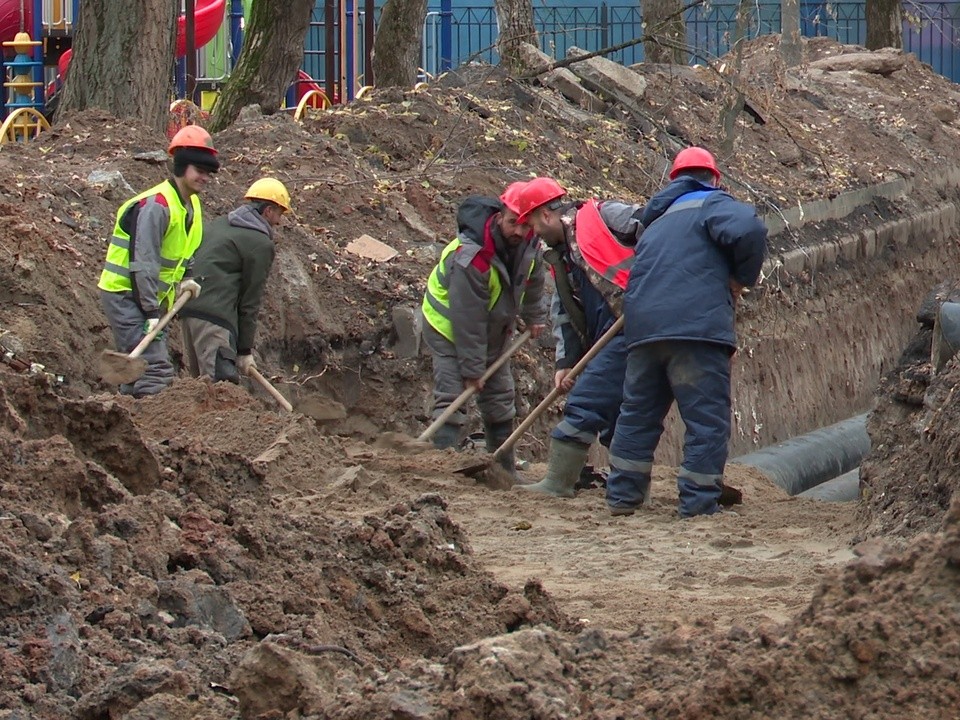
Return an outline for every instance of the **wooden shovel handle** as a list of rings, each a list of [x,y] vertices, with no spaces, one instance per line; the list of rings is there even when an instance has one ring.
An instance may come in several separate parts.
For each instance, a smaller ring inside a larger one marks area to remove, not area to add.
[[[494,453],[493,458],[498,459],[513,446],[533,423],[537,419],[544,413],[563,392],[560,388],[555,387],[521,423]],[[596,342],[570,371],[566,377],[573,379],[578,376],[589,363],[622,329],[625,324],[622,315],[611,326]]]
[[[453,414],[457,412],[476,391],[475,387],[471,386],[465,389],[417,438],[418,441],[428,441],[435,433]],[[480,378],[481,383],[487,381],[531,336],[530,330],[526,330],[490,365]]]
[[[190,292],[183,292],[176,300],[171,308],[159,321],[155,328],[146,334],[134,349],[128,354],[128,358],[133,359],[137,358],[148,348],[150,344],[180,310],[194,295]]]
[[[257,382],[288,412],[292,412],[293,408],[289,401],[255,368],[251,367],[246,373]]]

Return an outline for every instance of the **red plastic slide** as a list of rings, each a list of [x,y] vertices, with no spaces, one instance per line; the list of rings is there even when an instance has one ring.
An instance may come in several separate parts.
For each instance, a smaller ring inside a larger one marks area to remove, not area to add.
[[[202,47],[212,40],[216,35],[223,23],[226,5],[226,0],[196,0],[195,11],[195,44],[196,48]],[[186,51],[186,45],[185,16],[181,15],[178,20],[176,48],[176,58],[184,57]]]
[[[12,41],[21,28],[21,0],[0,0],[0,42]],[[24,21],[23,26],[26,32],[30,33],[32,39],[37,39],[32,37],[34,32],[33,23],[33,0],[25,4]],[[5,54],[13,55],[12,49],[4,48]]]

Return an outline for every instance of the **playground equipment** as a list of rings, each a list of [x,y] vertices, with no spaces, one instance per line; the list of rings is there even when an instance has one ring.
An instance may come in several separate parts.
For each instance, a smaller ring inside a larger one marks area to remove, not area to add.
[[[3,87],[10,93],[5,103],[9,114],[0,128],[0,144],[8,141],[25,140],[38,135],[41,130],[50,128],[39,109],[40,105],[34,99],[37,87],[42,87],[44,82],[32,80],[36,75],[33,68],[42,68],[42,61],[31,60],[31,52],[43,42],[31,40],[29,33],[19,31],[12,41],[4,41],[1,45],[5,48],[12,48],[16,54],[13,60],[4,63],[5,70],[9,71],[11,79],[3,83]]]
[[[71,60],[74,25],[82,0],[0,0],[0,41],[7,50],[4,92],[0,99],[0,120],[7,115],[0,141],[34,137],[49,126],[42,115],[52,113]],[[305,69],[300,69],[286,96],[286,107],[298,120],[310,109],[322,110],[346,100],[363,97],[371,88],[372,78],[370,57],[373,41],[373,0],[317,0],[317,10],[322,10],[322,21],[313,21],[304,46],[304,68],[314,67],[319,56],[324,60],[317,69],[325,79],[316,81]],[[200,72],[187,55],[187,23],[184,14],[178,20],[175,50],[177,60],[176,97],[185,99],[171,106],[171,130],[201,118],[211,110],[219,94],[219,89],[239,55],[243,39],[243,20],[248,17],[254,0],[194,0],[193,41]],[[15,45],[19,48],[14,59],[10,60]],[[188,62],[191,83],[186,83]],[[322,35],[312,31],[322,28]]]

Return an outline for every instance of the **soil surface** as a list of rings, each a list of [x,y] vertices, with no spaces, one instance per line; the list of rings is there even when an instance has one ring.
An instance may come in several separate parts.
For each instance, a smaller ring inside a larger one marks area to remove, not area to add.
[[[874,203],[844,223],[809,224],[770,239],[775,252],[944,201],[944,180],[960,161],[958,89],[910,56],[891,74],[816,71],[808,62],[858,50],[823,40],[805,42],[805,64],[786,71],[774,37],[746,44],[739,76],[704,68],[639,67],[649,84],[642,104],[589,116],[551,90],[475,65],[417,91],[383,90],[351,105],[311,115],[302,123],[249,110],[215,140],[225,166],[202,200],[208,218],[235,206],[252,179],[272,173],[292,189],[296,214],[283,230],[258,333],[259,365],[302,412],[284,414],[258,389],[180,377],[164,394],[138,401],[118,396],[98,378],[97,357],[110,338],[95,286],[117,205],[165,176],[164,138],[96,111],[67,118],[35,142],[0,148],[0,346],[0,719],[446,718],[948,718],[956,715],[960,627],[955,609],[960,551],[956,461],[960,368],[954,359],[936,376],[929,369],[930,299],[921,308],[921,331],[882,382],[869,426],[875,450],[863,467],[864,499],[858,504],[832,505],[789,497],[751,469],[730,466],[726,482],[743,490],[745,502],[713,518],[676,519],[675,468],[656,467],[652,505],[631,518],[610,518],[598,487],[567,501],[541,498],[455,473],[472,456],[404,443],[377,443],[388,430],[416,436],[429,416],[430,358],[404,354],[391,318],[396,306],[417,306],[436,253],[452,236],[457,202],[468,193],[498,193],[508,182],[534,174],[552,174],[576,195],[643,201],[663,183],[668,159],[684,142],[716,148],[730,190],[768,213],[899,177],[911,183],[907,198]],[[834,286],[804,274],[765,281],[742,308],[742,340],[751,353],[819,322],[829,304],[890,293],[878,272],[845,267]],[[542,344],[523,349],[514,361],[521,415],[550,388],[552,347]],[[523,481],[539,480],[552,414],[520,443]],[[364,259],[346,247],[364,232],[399,252],[389,262]],[[726,131],[718,119],[735,94],[739,86],[753,112],[739,112]]]

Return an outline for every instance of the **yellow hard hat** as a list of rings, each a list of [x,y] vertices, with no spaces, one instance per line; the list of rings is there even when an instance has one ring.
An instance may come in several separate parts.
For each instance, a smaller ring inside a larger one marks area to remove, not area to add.
[[[253,183],[246,192],[244,199],[269,201],[281,207],[286,211],[291,211],[290,196],[283,183],[274,178],[261,178]]]

